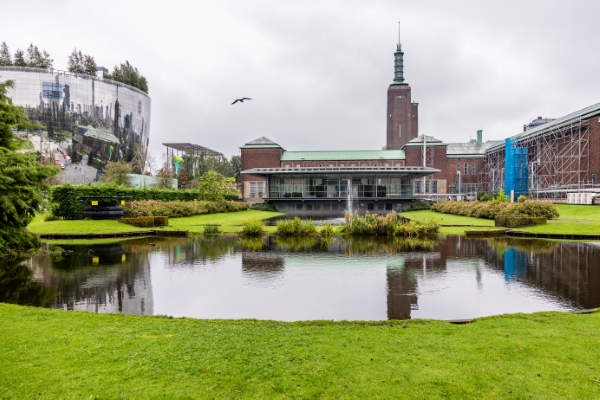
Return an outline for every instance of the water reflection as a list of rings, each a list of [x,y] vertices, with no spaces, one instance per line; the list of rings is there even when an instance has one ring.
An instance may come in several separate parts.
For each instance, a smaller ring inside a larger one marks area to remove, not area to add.
[[[0,301],[99,312],[118,312],[138,314],[163,314],[204,318],[251,318],[289,320],[316,319],[387,319],[428,318],[448,319],[466,318],[510,312],[523,312],[593,308],[600,306],[600,266],[597,243],[564,243],[503,238],[475,239],[444,237],[437,241],[427,241],[344,239],[322,240],[284,240],[273,237],[242,241],[235,237],[219,236],[214,238],[140,239],[98,246],[63,246],[59,253],[31,258],[27,264],[4,265],[0,274]]]

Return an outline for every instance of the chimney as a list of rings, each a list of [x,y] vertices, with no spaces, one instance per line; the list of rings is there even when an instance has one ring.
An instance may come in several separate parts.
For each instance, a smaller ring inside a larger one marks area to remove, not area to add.
[[[478,130],[477,133],[477,144],[480,145],[482,144],[482,130]]]

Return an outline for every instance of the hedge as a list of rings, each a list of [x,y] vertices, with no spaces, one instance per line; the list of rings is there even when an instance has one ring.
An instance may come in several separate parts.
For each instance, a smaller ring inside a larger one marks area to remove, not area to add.
[[[147,217],[119,218],[118,222],[138,227],[147,227],[164,226],[168,226],[168,217],[162,216],[149,216]]]
[[[547,223],[546,219],[540,217],[520,216],[505,216],[507,217],[500,216],[495,217],[495,226],[511,228],[515,228],[531,226],[539,225]]]
[[[246,210],[251,206],[247,203],[225,201],[191,201],[187,202],[181,201],[167,201],[143,200],[141,201],[132,201],[127,203],[124,207],[124,212],[127,217],[162,216],[173,217],[182,217],[195,215],[230,212]]]
[[[553,204],[530,201],[519,203],[472,201],[443,201],[432,204],[431,210],[442,213],[460,215],[464,216],[488,219],[496,219],[496,217],[522,216],[537,217],[548,219],[553,219],[559,216],[558,210]]]
[[[55,216],[67,219],[83,219],[83,212],[86,202],[79,202],[77,198],[85,196],[130,196],[132,200],[193,201],[198,199],[199,192],[195,190],[183,190],[163,189],[147,188],[143,189],[129,188],[113,185],[85,185],[75,186],[68,184],[58,186],[51,187],[51,193],[52,211]]]

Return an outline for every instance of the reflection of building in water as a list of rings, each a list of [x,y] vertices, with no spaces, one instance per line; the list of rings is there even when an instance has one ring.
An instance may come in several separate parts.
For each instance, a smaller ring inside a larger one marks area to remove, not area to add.
[[[441,253],[435,252],[418,252],[416,253],[403,253],[399,255],[393,263],[388,264],[387,269],[387,311],[388,319],[411,319],[411,310],[418,310],[418,277],[426,277],[428,273],[438,273],[445,270],[445,256],[443,259]]]
[[[507,280],[518,280],[542,290],[547,293],[563,298],[575,303],[584,308],[595,308],[600,306],[600,247],[594,243],[556,243],[544,241],[524,241],[512,240],[507,243],[512,246],[504,252],[504,264],[495,263],[496,268],[503,267]]]
[[[83,310],[93,312],[120,312],[129,314],[150,315],[154,314],[154,309],[150,267],[146,253],[138,254],[125,253],[121,245],[116,245],[84,247],[80,246],[72,246],[73,253],[62,256],[50,256],[32,259],[31,266],[34,270],[34,279],[42,282],[46,285],[57,288],[58,294],[55,300],[54,307],[70,310]]]
[[[245,279],[252,285],[265,286],[271,286],[277,282],[281,282],[281,277],[284,272],[284,258],[282,253],[278,252],[258,252],[242,251],[242,272]]]

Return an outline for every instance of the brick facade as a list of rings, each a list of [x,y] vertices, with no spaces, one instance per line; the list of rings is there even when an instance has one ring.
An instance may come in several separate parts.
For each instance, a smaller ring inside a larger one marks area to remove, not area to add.
[[[387,113],[386,117],[387,123],[387,132],[386,147],[388,150],[399,149],[410,140],[418,136],[418,104],[411,101],[411,87],[408,85],[392,85],[388,88],[387,95]]]

